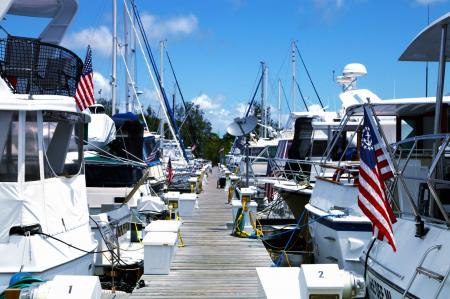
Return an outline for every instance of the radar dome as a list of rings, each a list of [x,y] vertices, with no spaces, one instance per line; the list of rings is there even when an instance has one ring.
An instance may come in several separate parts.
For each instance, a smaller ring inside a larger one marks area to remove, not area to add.
[[[350,63],[345,66],[343,72],[343,76],[348,77],[356,77],[363,76],[367,74],[367,70],[365,66],[363,64],[357,63]]]

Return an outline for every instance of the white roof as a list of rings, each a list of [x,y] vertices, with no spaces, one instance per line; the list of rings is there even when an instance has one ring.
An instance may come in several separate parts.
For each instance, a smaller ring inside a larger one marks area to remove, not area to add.
[[[36,111],[40,110],[61,111],[67,112],[80,113],[76,105],[75,100],[73,97],[62,96],[58,95],[37,95],[17,94],[13,94],[8,96],[2,96],[0,99],[0,110],[21,110]]]
[[[383,100],[379,102],[371,103],[374,109],[377,116],[413,116],[422,115],[434,111],[436,103],[435,97],[429,97],[427,98],[411,98],[399,99]],[[353,105],[347,108],[347,115],[363,115],[363,104],[356,104],[358,105]],[[444,103],[450,104],[450,96],[446,96],[442,98]]]
[[[351,89],[339,94],[339,97],[342,103],[342,105],[344,109],[350,106],[357,104],[367,103],[367,99],[369,98],[372,103],[381,101],[381,100],[376,94],[371,91],[367,89]]]
[[[408,46],[401,56],[400,56],[399,60],[404,61],[438,61],[440,52],[441,40],[442,26],[446,24],[450,24],[450,12],[443,16],[432,23],[419,33]],[[447,29],[446,44],[446,60],[450,62],[450,34],[449,29]]]
[[[46,18],[51,18],[50,22],[39,37],[44,42],[59,44],[78,9],[78,0],[2,0],[0,3],[0,17],[2,20],[5,14],[10,14],[33,17]]]
[[[263,148],[267,146],[276,146],[278,143],[278,139],[269,139],[259,138],[255,144],[255,142],[251,142],[249,146],[249,148],[254,148],[261,147]]]

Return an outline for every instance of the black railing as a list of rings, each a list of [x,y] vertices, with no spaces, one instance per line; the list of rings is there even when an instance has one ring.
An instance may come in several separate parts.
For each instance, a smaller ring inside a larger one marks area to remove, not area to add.
[[[36,39],[9,36],[8,38],[0,39],[0,74],[10,85],[14,93],[23,94],[46,95],[56,95],[75,96],[76,87],[82,71],[83,64],[80,58],[72,52],[62,47],[55,45],[41,42]]]

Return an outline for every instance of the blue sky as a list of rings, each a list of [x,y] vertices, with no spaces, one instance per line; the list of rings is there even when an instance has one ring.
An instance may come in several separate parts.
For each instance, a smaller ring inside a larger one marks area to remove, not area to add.
[[[359,86],[370,89],[382,98],[425,96],[424,63],[410,62],[399,62],[398,58],[406,46],[427,23],[427,5],[430,4],[430,20],[432,21],[450,10],[450,2],[446,0],[293,0],[276,1],[264,0],[136,0],[155,54],[155,58],[159,61],[158,41],[165,38],[185,99],[200,104],[213,125],[214,131],[223,134],[227,124],[240,114],[253,93],[262,60],[269,66],[269,102],[272,106],[277,107],[277,82],[281,78],[290,103],[291,83],[290,42],[295,39],[322,99],[331,110],[341,107],[338,97],[340,89],[333,80],[333,69],[338,76],[347,63],[357,62],[365,64],[369,74],[359,81]],[[84,60],[86,43],[92,44],[94,56],[93,63],[96,73],[96,86],[105,96],[109,97],[111,26],[111,0],[79,0],[79,10],[62,44],[73,50]],[[12,35],[38,35],[44,24],[37,20],[30,21],[27,26],[17,17],[8,16],[3,25]],[[138,57],[138,88],[144,92],[141,98],[143,104],[157,106],[153,85],[143,63],[142,58]],[[296,64],[297,79],[303,93],[311,103],[316,103],[316,97],[299,62]],[[119,88],[118,93],[122,110],[124,93],[123,82],[125,68],[119,56]],[[429,93],[435,95],[437,67],[434,63],[430,67]],[[166,60],[165,82],[168,93],[172,93],[174,89],[173,79]],[[119,9],[119,40],[122,36],[123,0],[117,0]],[[283,98],[281,113],[285,116],[289,112]],[[297,110],[303,108],[298,100]],[[450,90],[447,79],[446,94]]]

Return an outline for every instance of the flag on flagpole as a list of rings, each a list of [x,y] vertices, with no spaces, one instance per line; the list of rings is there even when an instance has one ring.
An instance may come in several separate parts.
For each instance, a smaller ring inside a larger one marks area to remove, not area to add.
[[[388,159],[387,155],[382,156],[377,154],[377,150],[381,149],[384,153],[383,145],[380,141],[379,136],[375,130],[374,122],[369,118],[373,117],[366,107],[364,107],[364,122],[363,126],[360,150],[360,159],[358,195],[358,206],[371,221],[373,225],[373,234],[380,240],[385,240],[390,244],[394,251],[396,251],[396,246],[392,226],[396,221],[394,214],[386,198],[384,180],[381,170],[387,166],[382,162]]]
[[[151,152],[147,157],[145,161],[147,162],[145,163],[150,163],[155,161],[159,159],[159,148],[156,148],[151,151]]]
[[[79,109],[83,111],[87,108],[95,104],[94,91],[93,77],[92,60],[92,51],[89,45],[87,49],[86,58],[83,67],[81,76],[77,86],[75,97],[76,102]]]
[[[171,185],[171,184],[173,180],[173,176],[174,176],[171,160],[170,156],[168,161],[167,168],[167,184],[170,185]]]

